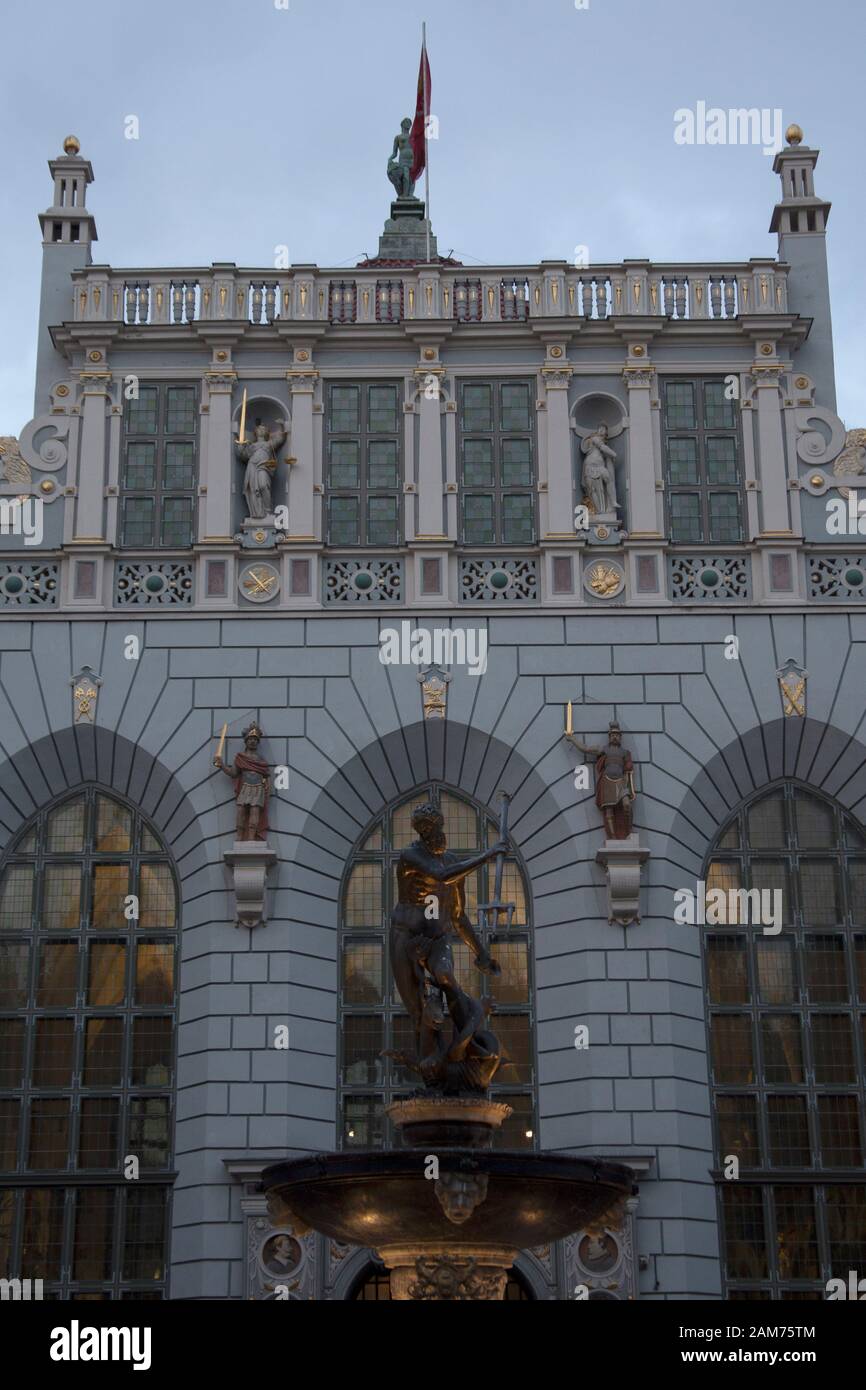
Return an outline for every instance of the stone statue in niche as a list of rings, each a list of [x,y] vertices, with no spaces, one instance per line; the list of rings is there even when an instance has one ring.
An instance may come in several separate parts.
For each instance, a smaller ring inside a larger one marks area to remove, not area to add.
[[[264,734],[254,722],[243,732],[244,752],[236,755],[230,768],[224,765],[225,729],[213,765],[233,779],[237,812],[236,839],[238,843],[267,840],[268,810],[270,791],[270,766],[258,756],[258,749]]]
[[[596,516],[606,516],[615,518],[619,508],[616,491],[615,470],[617,455],[608,442],[608,426],[602,422],[596,431],[581,440],[581,451],[585,455],[582,473],[582,484],[586,501]]]
[[[417,1053],[388,1053],[422,1078],[426,1088],[447,1095],[485,1093],[501,1061],[500,1043],[487,1026],[484,1006],[460,988],[455,975],[452,952],[453,937],[463,941],[475,958],[475,965],[486,974],[499,974],[501,969],[482,946],[465,911],[465,878],[488,861],[508,851],[503,841],[470,857],[458,858],[447,850],[443,816],[437,804],[418,806],[411,821],[420,838],[402,851],[397,868],[398,900],[391,917],[391,958],[393,975],[402,1000],[412,1020]]]
[[[387,174],[395,189],[398,198],[413,198],[415,191],[415,184],[411,177],[415,156],[410,137],[413,122],[408,117],[401,122],[401,131],[395,137],[391,156],[388,161]]]
[[[252,441],[243,443],[238,438],[235,442],[235,453],[246,468],[243,490],[250,520],[260,521],[273,516],[273,485],[277,468],[277,455],[288,437],[283,426],[272,432],[259,420],[254,428]]]
[[[609,739],[607,745],[598,747],[583,744],[568,727],[565,733],[571,743],[596,764],[596,803],[603,816],[608,841],[627,840],[632,834],[635,795],[632,754],[622,747],[622,732],[618,723],[614,722],[609,725]]]

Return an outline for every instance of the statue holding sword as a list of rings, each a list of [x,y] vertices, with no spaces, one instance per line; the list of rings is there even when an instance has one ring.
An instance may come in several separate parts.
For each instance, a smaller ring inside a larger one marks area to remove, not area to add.
[[[270,788],[270,765],[258,756],[258,749],[264,734],[255,722],[243,731],[244,751],[236,755],[230,768],[224,764],[224,757],[227,726],[224,726],[214,764],[217,769],[233,779],[237,812],[236,837],[238,842],[265,841],[267,837]]]

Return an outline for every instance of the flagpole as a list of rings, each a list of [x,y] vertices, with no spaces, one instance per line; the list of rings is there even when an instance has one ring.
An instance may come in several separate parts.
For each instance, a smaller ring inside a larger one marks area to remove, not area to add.
[[[428,97],[427,75],[428,65],[426,43],[426,20],[422,24],[422,62],[423,84],[424,130],[426,225],[426,260],[429,265],[431,258],[431,231],[429,161],[428,122]]]

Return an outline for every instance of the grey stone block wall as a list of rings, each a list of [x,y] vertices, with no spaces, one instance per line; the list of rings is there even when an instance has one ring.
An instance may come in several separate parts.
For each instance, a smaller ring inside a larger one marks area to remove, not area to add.
[[[239,1190],[225,1169],[225,1159],[267,1159],[336,1147],[337,931],[342,868],[369,823],[393,799],[437,778],[490,806],[503,786],[513,794],[512,832],[527,872],[533,900],[541,1148],[653,1160],[640,1192],[637,1253],[651,1257],[640,1294],[658,1298],[718,1297],[719,1277],[700,930],[673,923],[673,891],[696,883],[712,840],[744,795],[789,775],[834,795],[862,822],[866,816],[866,750],[862,736],[866,622],[843,614],[638,616],[601,611],[567,619],[529,614],[480,619],[491,640],[488,674],[478,679],[454,670],[447,723],[423,722],[417,669],[380,665],[377,619],[251,618],[242,622],[184,617],[76,622],[6,620],[0,627],[0,837],[5,847],[40,805],[91,779],[140,803],[175,858],[183,900],[172,1281],[173,1297],[240,1297],[244,1256]],[[280,858],[270,880],[268,927],[251,934],[235,929],[223,851],[231,844],[234,814],[230,784],[211,772],[215,738],[223,722],[253,712],[266,726],[268,760],[289,764],[292,784],[272,802],[272,840]],[[643,873],[643,922],[625,929],[608,925],[603,874],[594,857],[603,836],[592,793],[574,790],[575,751],[562,739],[564,700],[575,699],[575,728],[593,742],[616,716],[639,762],[636,828],[653,854]],[[807,719],[783,720],[776,670],[791,655],[809,669]],[[95,726],[73,725],[70,679],[85,660],[102,676]],[[132,631],[143,639],[140,660],[125,660],[122,639]],[[274,1049],[274,1028],[289,1026],[290,1051]],[[740,637],[740,661],[724,659],[727,635]],[[588,1052],[574,1048],[575,1027],[591,1031]]]

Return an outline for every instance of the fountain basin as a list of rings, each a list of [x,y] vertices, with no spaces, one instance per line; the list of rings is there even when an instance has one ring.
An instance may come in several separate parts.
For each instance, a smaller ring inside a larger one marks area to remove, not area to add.
[[[473,1148],[439,1150],[439,1175],[457,1175],[472,1182],[487,1177],[485,1196],[458,1222],[448,1216],[433,1179],[424,1176],[428,1161],[423,1150],[356,1152],[310,1156],[272,1165],[261,1176],[273,1218],[292,1225],[297,1235],[313,1229],[339,1242],[383,1251],[391,1247],[448,1247],[458,1254],[460,1247],[496,1246],[514,1251],[542,1246],[598,1223],[634,1191],[634,1175],[628,1167],[599,1160],[553,1153],[489,1152]]]

